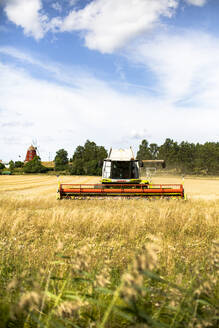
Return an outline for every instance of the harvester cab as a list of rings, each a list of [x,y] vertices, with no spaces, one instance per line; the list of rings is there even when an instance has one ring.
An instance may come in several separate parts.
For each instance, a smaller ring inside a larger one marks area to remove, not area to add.
[[[143,181],[140,177],[140,168],[145,165],[161,165],[165,168],[165,162],[162,160],[151,161],[147,160],[142,161],[134,159],[134,154],[132,148],[128,149],[111,149],[107,158],[102,162],[102,176],[101,183],[97,184],[59,184],[58,193],[58,199],[66,198],[77,199],[81,199],[96,198],[100,199],[105,198],[116,198],[114,197],[124,198],[184,198],[184,190],[182,184],[153,184],[147,179]]]
[[[102,177],[101,184],[137,184],[141,182],[140,177],[140,166],[142,166],[142,161],[137,160],[134,158],[134,154],[131,146],[130,149],[111,149],[107,158],[103,162],[102,173]]]

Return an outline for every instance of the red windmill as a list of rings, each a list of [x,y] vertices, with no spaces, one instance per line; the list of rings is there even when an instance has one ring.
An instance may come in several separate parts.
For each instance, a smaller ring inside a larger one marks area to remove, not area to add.
[[[35,156],[37,156],[37,148],[32,145],[28,148],[25,160],[25,162],[28,162],[34,159]]]

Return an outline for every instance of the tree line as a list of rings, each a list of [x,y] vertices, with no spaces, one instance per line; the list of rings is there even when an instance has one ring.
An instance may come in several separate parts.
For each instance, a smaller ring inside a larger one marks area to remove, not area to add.
[[[150,143],[145,139],[142,140],[137,153],[137,159],[142,160],[150,160],[163,159],[165,160],[167,169],[174,170],[178,173],[189,174],[219,174],[219,142],[207,142],[203,144],[197,143],[190,143],[186,141],[179,143],[169,138],[167,138],[163,144],[159,145],[155,143]],[[10,161],[10,166],[9,168],[11,172],[16,171],[27,173],[45,173],[52,170],[63,174],[80,175],[101,175],[102,169],[100,165],[103,159],[107,157],[107,151],[104,146],[99,146],[94,142],[87,140],[83,146],[78,146],[70,159],[68,156],[68,152],[64,149],[57,150],[54,160],[54,168],[50,168],[43,166],[39,157],[37,156],[31,161],[30,161],[25,164],[19,161],[16,162]],[[0,163],[0,172],[4,170],[4,165]]]
[[[178,173],[201,174],[219,174],[219,142],[207,142],[203,144],[197,143],[190,143],[186,141],[179,143],[171,139],[167,138],[163,144],[159,146],[155,143],[149,144],[147,140],[142,140],[137,153],[137,159],[164,159],[166,163],[167,169],[175,169]]]
[[[95,142],[87,140],[83,146],[78,146],[75,151],[72,158],[68,159],[68,154],[66,150],[62,149],[56,152],[56,155],[54,160],[55,164],[55,170],[60,171],[67,170],[70,174],[75,175],[101,175],[102,169],[99,164],[103,159],[107,157],[107,150],[102,146],[97,146]]]

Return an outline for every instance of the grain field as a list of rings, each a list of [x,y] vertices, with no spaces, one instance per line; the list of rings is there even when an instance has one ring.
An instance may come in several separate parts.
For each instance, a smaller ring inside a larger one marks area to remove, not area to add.
[[[56,201],[57,176],[29,176],[0,176],[0,327],[113,327],[186,327],[217,327],[219,318],[218,305],[219,300],[218,275],[218,250],[219,178],[195,178],[189,177],[184,179],[184,186],[188,196],[188,201],[176,200],[75,200]],[[101,178],[84,176],[76,177],[65,176],[60,178],[63,183],[96,183]],[[183,180],[179,177],[164,176],[154,178],[154,183],[179,183]]]

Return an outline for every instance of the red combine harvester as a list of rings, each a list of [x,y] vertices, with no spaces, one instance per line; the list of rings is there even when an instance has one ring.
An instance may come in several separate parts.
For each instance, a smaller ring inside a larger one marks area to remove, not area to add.
[[[59,183],[58,194],[58,199],[84,199],[95,198],[99,199],[106,198],[150,198],[176,198],[185,199],[183,184],[151,184],[148,179],[144,180],[140,179],[140,167],[144,167],[144,164],[157,166],[161,164],[164,169],[166,163],[162,160],[147,160],[143,161],[134,159],[134,155],[131,146],[130,149],[122,150],[110,150],[108,158],[103,161],[102,176],[101,184],[69,184]]]

